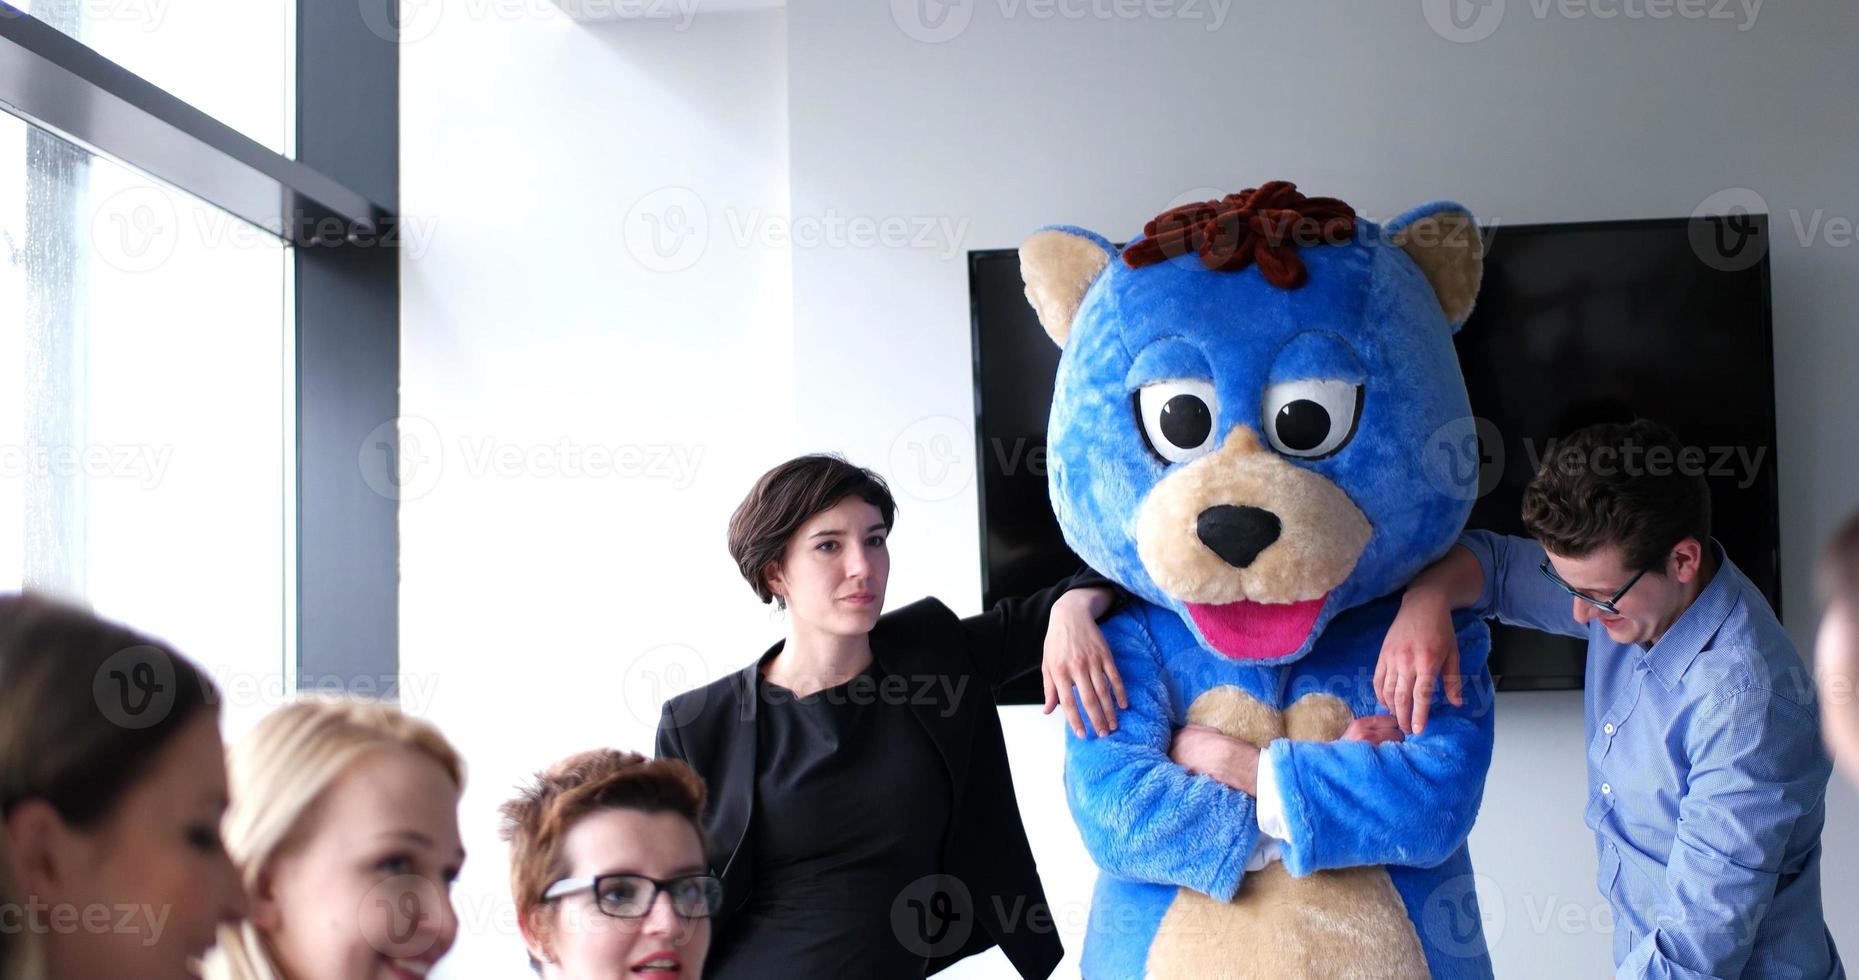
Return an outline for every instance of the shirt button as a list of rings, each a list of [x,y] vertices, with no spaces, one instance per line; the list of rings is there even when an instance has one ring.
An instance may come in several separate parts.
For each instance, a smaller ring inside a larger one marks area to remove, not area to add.
[[[1607,783],[1603,783],[1600,788],[1603,795],[1611,795],[1611,785]]]
[[[1612,723],[1608,723],[1603,726],[1604,733],[1611,736],[1616,730],[1616,726]]]

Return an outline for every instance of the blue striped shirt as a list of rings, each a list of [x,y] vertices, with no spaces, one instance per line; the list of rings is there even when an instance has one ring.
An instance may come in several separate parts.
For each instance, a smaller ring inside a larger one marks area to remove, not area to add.
[[[1471,531],[1460,539],[1484,567],[1485,589],[1474,609],[1509,623],[1586,639],[1585,723],[1588,794],[1585,816],[1599,851],[1598,885],[1614,911],[1613,951],[1617,978],[1844,978],[1844,972],[1822,914],[1820,857],[1830,760],[1821,743],[1813,678],[1762,595],[1713,541],[1720,564],[1710,583],[1653,645],[1615,643],[1596,618],[1585,627],[1573,619],[1572,598],[1538,572],[1544,549],[1530,540]]]

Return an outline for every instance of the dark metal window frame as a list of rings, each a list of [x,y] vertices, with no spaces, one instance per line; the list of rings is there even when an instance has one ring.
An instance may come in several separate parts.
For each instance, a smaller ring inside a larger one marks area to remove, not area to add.
[[[399,342],[398,197],[398,45],[369,25],[395,24],[396,0],[297,3],[297,159],[278,155],[53,28],[0,1],[0,101],[11,113],[100,155],[115,159],[271,232],[294,247],[296,419],[296,668],[299,687],[341,686],[389,696],[397,693],[397,504],[391,493],[370,488],[360,461],[365,450],[398,459],[398,407]]]

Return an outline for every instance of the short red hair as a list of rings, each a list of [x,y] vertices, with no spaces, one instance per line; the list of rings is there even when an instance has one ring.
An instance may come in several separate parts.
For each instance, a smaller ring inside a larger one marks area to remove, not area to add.
[[[511,885],[519,919],[545,950],[550,942],[550,918],[541,914],[545,890],[568,872],[562,852],[565,835],[587,814],[610,809],[631,809],[649,813],[670,812],[687,818],[704,847],[701,817],[706,791],[702,779],[684,762],[666,759],[650,760],[639,754],[599,748],[573,755],[538,773],[534,782],[501,807],[503,839],[511,845]]]

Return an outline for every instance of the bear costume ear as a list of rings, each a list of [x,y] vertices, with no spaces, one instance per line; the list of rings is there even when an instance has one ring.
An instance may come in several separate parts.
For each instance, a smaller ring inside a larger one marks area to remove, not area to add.
[[[1114,248],[1099,235],[1077,228],[1057,226],[1039,229],[1019,247],[1020,266],[1026,294],[1048,336],[1062,348],[1066,343],[1076,314],[1087,291],[1115,254]]]
[[[1451,328],[1455,333],[1471,314],[1481,280],[1483,263],[1483,245],[1477,225],[1468,211],[1456,203],[1437,202],[1413,209],[1388,224],[1386,230],[1392,243],[1401,248],[1418,266],[1430,283]]]

